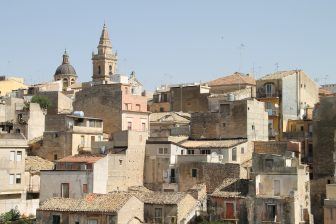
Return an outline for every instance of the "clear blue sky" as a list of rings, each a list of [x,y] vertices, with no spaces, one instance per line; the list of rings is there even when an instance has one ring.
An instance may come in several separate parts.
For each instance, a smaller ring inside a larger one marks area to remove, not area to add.
[[[134,70],[147,89],[152,90],[158,85],[165,83],[193,82],[204,81],[236,72],[254,72],[257,77],[275,71],[277,62],[280,70],[294,69],[299,68],[304,70],[322,85],[327,75],[327,82],[336,82],[336,31],[335,27],[336,17],[336,1],[294,0],[273,1],[269,0],[237,0],[233,1],[217,0],[206,1],[188,0],[153,0],[87,1],[83,0],[31,1],[3,0],[0,4],[0,74],[23,76],[28,83],[48,81],[52,79],[56,68],[61,62],[61,55],[66,47],[70,56],[70,61],[77,71],[80,81],[89,81],[92,75],[91,52],[96,49],[104,20],[108,26],[113,48],[119,54],[119,72],[127,74]]]

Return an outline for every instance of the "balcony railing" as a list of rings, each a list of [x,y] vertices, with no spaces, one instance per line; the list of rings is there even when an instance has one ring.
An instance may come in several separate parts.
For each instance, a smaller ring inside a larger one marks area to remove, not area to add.
[[[257,96],[259,98],[280,98],[281,96],[281,94],[276,92],[271,93],[267,93],[263,91],[258,91]]]
[[[269,116],[279,116],[279,109],[277,108],[274,108],[270,109],[266,109],[266,113],[267,112]]]

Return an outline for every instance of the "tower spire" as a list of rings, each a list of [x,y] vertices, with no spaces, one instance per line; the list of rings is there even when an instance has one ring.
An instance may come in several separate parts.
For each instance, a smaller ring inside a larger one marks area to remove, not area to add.
[[[105,21],[103,27],[103,28],[100,39],[98,47],[98,50],[101,49],[105,48],[106,51],[104,52],[109,53],[111,52],[112,54],[112,46],[111,41],[110,41],[108,32],[107,27],[105,23]]]
[[[69,57],[67,53],[66,48],[63,55],[63,59],[62,64],[69,64]]]

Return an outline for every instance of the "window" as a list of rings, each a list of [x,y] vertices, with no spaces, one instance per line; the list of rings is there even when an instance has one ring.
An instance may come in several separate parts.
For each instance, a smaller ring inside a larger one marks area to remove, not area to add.
[[[127,125],[128,125],[127,128],[128,126],[128,130],[132,130],[132,122],[129,121]]]
[[[188,154],[194,154],[194,150],[189,150],[188,148],[187,153]]]
[[[62,183],[61,186],[61,197],[65,198],[69,198],[69,183]]]
[[[226,123],[222,123],[222,127],[226,127]]]
[[[15,175],[14,174],[10,174],[9,177],[9,184],[14,184],[14,179]]]
[[[191,172],[192,170],[191,175],[193,178],[197,178],[197,169],[192,169]]]
[[[17,161],[21,161],[22,159],[22,151],[17,151],[16,160]]]
[[[58,215],[53,215],[52,218],[52,224],[60,224],[60,216]]]
[[[158,152],[159,154],[163,154],[163,148],[159,148]]]
[[[220,104],[220,113],[221,113],[225,116],[231,115],[230,114],[230,104]]]
[[[98,66],[98,74],[101,74],[101,68],[102,67]]]
[[[95,121],[93,120],[89,120],[89,127],[95,127]]]
[[[98,224],[98,220],[94,219],[89,219],[88,222],[88,224]]]
[[[274,196],[280,196],[280,180],[274,180],[273,186],[274,190]]]
[[[141,110],[140,104],[136,104],[136,110],[139,111]]]
[[[54,154],[54,160],[57,160],[58,158],[57,154]]]
[[[155,221],[154,219],[155,223],[162,223],[163,219],[162,221],[162,208],[155,208],[155,212],[154,217]]]
[[[108,218],[109,221],[108,224],[116,224],[117,222],[117,217],[115,216],[109,215]]]
[[[109,65],[109,70],[111,74],[112,71],[112,65]]]
[[[268,169],[272,169],[273,167],[273,159],[266,159],[265,162],[265,168]]]
[[[232,156],[231,154],[232,158],[232,161],[237,161],[237,148],[232,148]]]
[[[95,136],[91,136],[91,143],[94,142],[95,142]]]
[[[15,178],[16,176],[15,180],[16,185],[17,184],[21,184],[21,174],[16,174]]]
[[[241,154],[244,154],[245,153],[244,148],[245,147],[241,147]]]
[[[269,83],[265,84],[265,90],[266,96],[272,96],[274,92],[274,85],[272,83]]]
[[[123,161],[122,159],[119,159],[119,165],[122,165]]]
[[[164,154],[168,154],[168,148],[164,148]]]
[[[266,219],[269,221],[274,221],[276,214],[276,205],[274,204],[266,204]]]
[[[208,150],[201,150],[201,154],[211,154],[211,150],[207,149]]]
[[[85,136],[81,136],[81,145],[84,146],[85,142]]]
[[[146,123],[142,123],[142,131],[146,131]]]
[[[292,160],[290,159],[286,159],[285,162],[285,167],[291,167],[292,165]]]
[[[88,193],[88,188],[87,184],[83,184],[83,189],[82,187],[83,193]]]
[[[171,169],[170,176],[170,183],[176,183],[175,169]]]
[[[10,161],[15,161],[15,151],[10,151]]]
[[[184,150],[181,150],[181,155],[184,155]]]
[[[252,130],[255,130],[255,125],[252,125],[251,129],[252,127]]]

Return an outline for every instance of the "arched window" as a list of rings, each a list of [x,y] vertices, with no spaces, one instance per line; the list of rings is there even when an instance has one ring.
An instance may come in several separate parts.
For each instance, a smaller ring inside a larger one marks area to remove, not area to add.
[[[63,89],[67,88],[69,85],[68,79],[64,78],[63,81]]]
[[[101,74],[101,68],[102,67],[98,66],[98,74]]]

